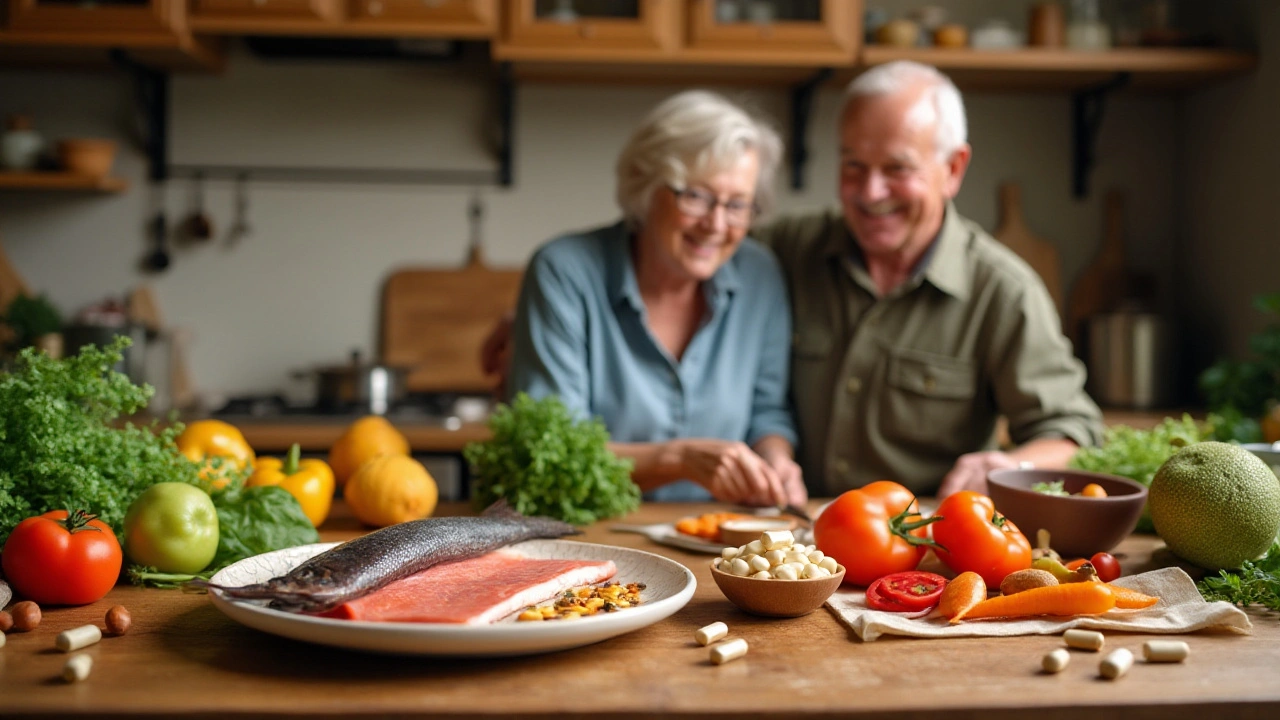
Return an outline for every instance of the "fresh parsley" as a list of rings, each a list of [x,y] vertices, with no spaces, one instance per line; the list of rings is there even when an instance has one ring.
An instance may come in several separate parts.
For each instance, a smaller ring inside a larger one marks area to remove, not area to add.
[[[1050,482],[1039,482],[1032,484],[1031,490],[1038,493],[1055,496],[1069,496],[1070,494],[1064,489],[1064,481],[1059,480]]]
[[[607,447],[609,436],[604,424],[597,418],[576,420],[558,397],[550,396],[536,401],[521,392],[510,405],[499,405],[489,419],[491,439],[469,444],[463,451],[474,479],[473,498],[478,510],[502,498],[523,515],[545,515],[580,526],[629,512],[639,507],[640,491],[630,478],[632,461],[617,458]]]
[[[1239,570],[1221,570],[1218,576],[1207,576],[1200,581],[1197,586],[1204,598],[1210,601],[1224,601],[1239,606],[1260,605],[1272,610],[1280,610],[1280,543],[1276,543],[1261,559],[1244,562]]]

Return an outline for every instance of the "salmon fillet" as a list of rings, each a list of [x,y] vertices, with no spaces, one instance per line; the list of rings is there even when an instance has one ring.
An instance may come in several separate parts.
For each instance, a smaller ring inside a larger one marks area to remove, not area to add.
[[[550,599],[567,589],[605,581],[617,573],[613,561],[588,561],[529,558],[510,550],[499,550],[474,558],[438,565],[392,583],[374,592],[322,613],[323,617],[370,621],[440,623],[475,625],[490,624],[525,607]]]

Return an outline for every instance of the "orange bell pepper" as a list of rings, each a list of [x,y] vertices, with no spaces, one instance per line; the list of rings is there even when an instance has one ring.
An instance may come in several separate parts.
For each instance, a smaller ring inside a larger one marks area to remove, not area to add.
[[[179,452],[190,460],[203,466],[200,472],[201,478],[212,483],[214,488],[225,487],[230,481],[230,476],[252,468],[255,458],[255,453],[242,434],[237,428],[223,421],[209,419],[194,422],[188,425],[175,441]]]
[[[308,519],[317,527],[323,523],[330,511],[335,488],[334,474],[327,463],[318,459],[300,459],[300,446],[295,442],[284,460],[272,457],[263,457],[257,461],[254,472],[246,483],[247,487],[278,485],[296,498]]]

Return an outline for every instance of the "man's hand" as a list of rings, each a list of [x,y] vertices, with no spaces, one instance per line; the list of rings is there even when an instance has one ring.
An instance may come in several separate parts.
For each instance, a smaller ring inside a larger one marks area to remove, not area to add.
[[[792,457],[789,444],[781,443],[762,443],[757,445],[757,451],[767,464],[777,473],[787,497],[787,504],[803,507],[808,500],[807,489],[804,484],[801,469]]]
[[[497,375],[495,394],[502,397],[506,380],[509,373],[512,353],[512,333],[514,322],[514,313],[508,312],[498,319],[485,339],[480,352],[481,369],[485,375]]]
[[[944,479],[937,493],[937,497],[941,499],[962,490],[969,490],[987,495],[987,474],[993,470],[1015,468],[1019,466],[1019,461],[1007,453],[998,451],[983,451],[964,455],[959,458],[953,468]]]
[[[795,493],[785,483],[794,483],[798,480],[785,481],[773,467],[743,442],[707,439],[680,440],[681,462],[685,476],[706,488],[717,501],[757,506],[777,506],[790,502]]]

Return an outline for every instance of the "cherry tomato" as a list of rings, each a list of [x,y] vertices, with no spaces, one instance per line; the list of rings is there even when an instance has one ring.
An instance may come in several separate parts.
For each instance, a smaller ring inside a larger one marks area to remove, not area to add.
[[[940,519],[933,527],[933,538],[942,549],[935,548],[936,555],[956,573],[971,571],[980,574],[989,587],[997,587],[1007,574],[1031,567],[1031,545],[1013,522],[997,513],[990,497],[970,491],[962,491],[945,498],[933,516]]]
[[[1099,579],[1104,582],[1111,582],[1122,575],[1120,565],[1116,558],[1110,554],[1105,552],[1100,552],[1095,554],[1089,559],[1096,571]]]
[[[907,571],[888,575],[875,582],[880,585],[879,594],[913,610],[922,610],[936,605],[947,583],[946,578],[933,573],[921,571]]]
[[[56,510],[21,521],[14,529],[5,543],[1,557],[5,577],[20,595],[39,604],[64,605],[84,605],[101,599],[116,584],[122,565],[122,551],[111,528],[91,515],[79,510],[69,514],[66,510]]]
[[[861,488],[845,492],[829,505],[815,521],[813,530],[816,546],[846,568],[845,583],[866,586],[888,574],[914,569],[927,550],[929,520],[922,520],[913,494],[903,486],[890,481],[878,481]]]

